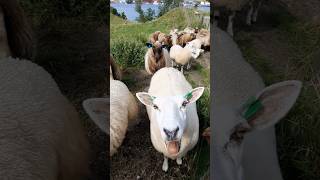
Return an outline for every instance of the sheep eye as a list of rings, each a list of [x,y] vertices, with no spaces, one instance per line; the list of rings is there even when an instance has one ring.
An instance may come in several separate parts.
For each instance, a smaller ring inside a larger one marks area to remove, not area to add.
[[[188,102],[186,101],[185,100],[182,104],[182,107],[185,108]]]
[[[159,110],[159,107],[157,105],[153,105],[153,107],[155,110]]]

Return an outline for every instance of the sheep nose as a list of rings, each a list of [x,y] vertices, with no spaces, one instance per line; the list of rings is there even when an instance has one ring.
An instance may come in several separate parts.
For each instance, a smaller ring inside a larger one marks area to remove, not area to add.
[[[179,130],[179,127],[177,127],[177,128],[171,131],[167,129],[163,128],[165,129],[163,129],[167,137],[168,141],[171,141],[175,139]]]

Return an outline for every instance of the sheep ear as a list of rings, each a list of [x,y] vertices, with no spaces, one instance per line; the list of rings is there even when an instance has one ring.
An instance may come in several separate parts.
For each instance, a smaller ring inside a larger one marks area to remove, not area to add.
[[[184,97],[188,102],[188,104],[190,104],[196,102],[202,95],[204,91],[204,87],[198,87],[194,89],[187,93]]]
[[[267,87],[257,94],[256,99],[244,110],[243,114],[244,118],[246,118],[251,129],[258,129],[258,130],[267,128],[275,124],[282,118],[285,116],[295,103],[301,91],[302,83],[299,81],[291,80],[293,81],[286,81],[274,84],[268,87]]]
[[[150,94],[143,92],[138,92],[140,93],[136,93],[136,96],[140,102],[147,106],[152,106],[154,105],[153,103],[153,99],[154,101],[155,97],[150,95]]]
[[[146,43],[146,45],[148,48],[152,48],[153,44],[152,46],[152,43]]]
[[[91,99],[86,99],[82,104],[84,109],[89,116],[98,127],[104,132],[108,134],[109,134],[109,122],[110,116],[109,109],[110,105],[109,98],[89,98]]]

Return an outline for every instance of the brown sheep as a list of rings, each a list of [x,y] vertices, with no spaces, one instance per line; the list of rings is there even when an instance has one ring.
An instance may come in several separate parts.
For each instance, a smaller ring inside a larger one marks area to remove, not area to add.
[[[157,31],[153,33],[149,36],[149,42],[153,44],[157,41],[158,41],[158,37],[161,32],[159,31]]]
[[[188,43],[186,42],[189,42],[195,39],[196,37],[197,36],[193,33],[186,33],[179,36],[178,34],[177,44],[178,44],[183,47]]]
[[[164,67],[169,66],[170,66],[170,62],[171,62],[168,51],[164,48],[160,42],[154,42],[156,43],[152,44],[152,47],[148,49],[146,54],[145,57],[145,67],[146,71],[150,74],[153,74],[158,70]]]

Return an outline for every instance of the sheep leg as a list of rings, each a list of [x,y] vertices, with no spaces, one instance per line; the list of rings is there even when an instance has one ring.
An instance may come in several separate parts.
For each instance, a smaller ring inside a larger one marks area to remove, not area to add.
[[[164,156],[164,162],[163,160],[162,170],[166,172],[167,172],[168,168],[168,158]]]
[[[235,16],[236,12],[237,11],[232,11],[231,15],[229,15],[228,20],[228,24],[227,31],[230,35],[231,36],[233,37],[233,20]]]
[[[182,164],[182,158],[181,157],[177,157],[176,162],[179,166],[180,165]]]
[[[187,69],[188,71],[191,67],[191,65],[190,60],[187,65]]]
[[[181,65],[181,71],[183,75],[183,70],[184,68],[183,67],[185,66]]]
[[[252,21],[255,22],[257,21],[257,19],[260,7],[261,7],[262,1],[263,0],[260,0],[258,3],[258,5],[255,10],[253,14]]]
[[[253,3],[251,0],[249,4],[250,8],[248,11],[246,19],[246,24],[250,26],[251,24],[251,20],[252,22],[251,18],[253,13]]]

